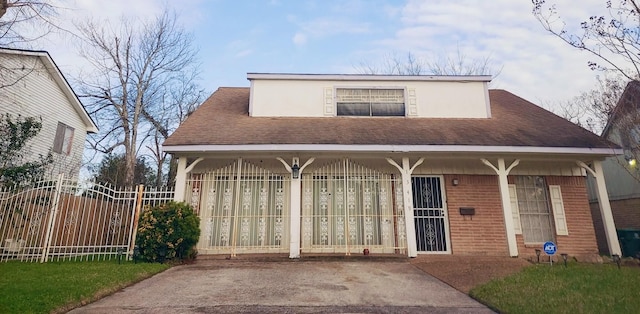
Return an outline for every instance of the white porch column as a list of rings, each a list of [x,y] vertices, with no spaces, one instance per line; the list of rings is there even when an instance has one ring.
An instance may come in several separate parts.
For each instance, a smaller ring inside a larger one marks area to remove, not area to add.
[[[509,253],[511,257],[518,257],[518,251],[513,218],[510,196],[508,186],[508,180],[507,176],[512,169],[519,164],[520,159],[516,159],[507,169],[506,167],[504,158],[498,158],[498,167],[496,168],[492,163],[485,159],[480,159],[483,163],[491,168],[498,174],[499,180],[499,186],[501,197],[505,227],[508,245]]]
[[[408,257],[417,257],[417,245],[413,207],[413,196],[411,176],[416,167],[423,163],[424,158],[420,158],[413,166],[410,166],[409,157],[402,157],[402,166],[399,166],[392,158],[387,158],[388,162],[399,170],[401,174],[403,193],[403,199],[405,222],[406,227],[407,247]]]
[[[617,254],[617,255],[622,256],[619,240],[617,236],[615,224],[611,211],[610,200],[609,200],[601,162],[596,160],[597,161],[593,161],[593,169],[581,161],[577,161],[578,165],[586,170],[595,177],[598,196],[598,201],[608,246],[611,255]]]
[[[290,182],[290,254],[290,258],[300,258],[300,246],[301,224],[301,176],[303,169],[313,162],[315,158],[310,159],[299,169],[297,178],[293,178],[292,167],[294,165],[299,165],[299,158],[294,156],[291,166],[281,158],[277,156],[277,158],[284,166],[287,171],[292,174]]]
[[[174,197],[174,201],[179,202],[184,201],[184,197],[186,188],[186,177],[187,157],[179,157],[178,160],[176,176],[175,183]]]
[[[186,182],[187,174],[192,171],[195,166],[204,159],[200,157],[193,162],[187,167],[187,157],[179,157],[178,160],[174,195],[174,201],[181,202],[185,200]]]

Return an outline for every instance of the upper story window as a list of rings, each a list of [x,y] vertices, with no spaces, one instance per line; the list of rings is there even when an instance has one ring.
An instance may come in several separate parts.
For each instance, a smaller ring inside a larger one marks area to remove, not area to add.
[[[404,89],[378,89],[356,88],[336,88],[336,103],[338,116],[405,116],[405,108]]]
[[[53,152],[62,154],[69,155],[71,151],[72,144],[74,132],[74,128],[71,127],[59,121],[57,127],[56,135],[54,139]]]

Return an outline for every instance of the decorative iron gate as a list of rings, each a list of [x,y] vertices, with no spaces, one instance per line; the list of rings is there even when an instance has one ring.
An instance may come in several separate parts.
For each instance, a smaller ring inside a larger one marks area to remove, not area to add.
[[[188,193],[187,199],[199,212],[201,220],[201,235],[198,245],[199,252],[204,254],[227,253],[286,253],[289,249],[289,179],[287,175],[274,173],[240,159],[223,167],[203,173],[193,173],[187,184]]]
[[[173,200],[174,194],[172,190],[153,190],[140,186],[133,188],[114,189],[108,186],[88,182],[82,183],[66,179],[61,175],[55,180],[38,182],[28,187],[12,189],[0,189],[0,261],[15,260],[33,262],[42,262],[65,259],[82,260],[107,259],[114,258],[118,255],[132,255],[136,234],[138,216],[144,205],[153,205]]]
[[[302,253],[361,253],[365,248],[374,253],[403,253],[406,249],[406,236],[401,181],[396,179],[393,175],[366,168],[347,159],[330,163],[308,174],[303,174],[302,183],[302,242],[301,249]]]
[[[448,237],[448,226],[447,215],[444,203],[443,189],[440,177],[416,176],[412,177],[413,199],[414,216],[417,247],[418,252],[449,252]]]

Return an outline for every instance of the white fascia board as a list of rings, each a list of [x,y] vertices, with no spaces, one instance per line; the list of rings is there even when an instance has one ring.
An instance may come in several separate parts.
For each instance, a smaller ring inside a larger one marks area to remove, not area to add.
[[[164,146],[162,151],[171,153],[184,152],[223,152],[236,151],[241,152],[245,151],[276,152],[292,151],[301,152],[382,152],[405,153],[442,152],[467,153],[527,153],[550,154],[598,155],[606,156],[623,154],[623,150],[614,148],[588,148],[566,147],[545,147],[523,146],[483,146],[461,145],[346,145],[324,144],[257,144],[253,145],[186,145]]]
[[[427,75],[373,75],[351,74],[304,74],[282,73],[247,73],[247,80],[311,80],[334,81],[441,81],[474,82],[490,82],[492,78],[490,75],[469,75],[449,76]]]
[[[51,74],[58,85],[74,108],[77,113],[85,124],[88,133],[98,133],[98,128],[86,110],[76,94],[73,90],[64,76],[49,54],[45,51],[45,55],[40,57],[45,63]]]

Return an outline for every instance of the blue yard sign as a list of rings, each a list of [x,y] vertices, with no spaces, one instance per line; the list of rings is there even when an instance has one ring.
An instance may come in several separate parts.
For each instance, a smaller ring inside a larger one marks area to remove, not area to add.
[[[543,250],[545,253],[546,254],[550,256],[555,254],[557,250],[557,247],[554,242],[548,241],[543,244]]]

